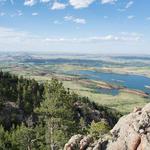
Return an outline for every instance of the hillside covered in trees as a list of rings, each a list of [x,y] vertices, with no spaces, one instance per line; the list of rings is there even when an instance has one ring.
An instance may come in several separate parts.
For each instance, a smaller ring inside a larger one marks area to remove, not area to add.
[[[33,79],[27,79],[5,72],[0,71],[0,76],[0,150],[52,150],[63,149],[64,145],[72,135],[77,134],[86,134],[90,133],[97,138],[97,131],[106,132],[114,126],[120,116],[120,114],[114,110],[101,106],[97,105],[96,103],[92,102],[86,97],[81,97],[68,89],[64,88],[63,84],[56,79],[53,79],[44,83],[39,83]]]

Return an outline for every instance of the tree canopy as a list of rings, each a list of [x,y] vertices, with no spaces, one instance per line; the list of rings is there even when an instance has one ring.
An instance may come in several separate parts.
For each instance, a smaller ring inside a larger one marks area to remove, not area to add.
[[[93,134],[98,131],[103,129],[104,124],[94,123],[90,124],[93,120],[99,122],[95,116],[97,116],[96,112],[101,113],[101,117],[106,119],[108,122],[107,126],[111,127],[113,123],[115,124],[120,114],[115,111],[99,105],[89,101],[88,97],[81,97],[68,89],[64,88],[63,84],[56,79],[53,79],[44,83],[39,83],[33,79],[28,79],[11,74],[7,72],[2,72],[1,70],[0,75],[0,150],[52,150],[62,149],[67,140],[73,135],[75,134],[88,132],[88,126],[91,124],[90,132]]]

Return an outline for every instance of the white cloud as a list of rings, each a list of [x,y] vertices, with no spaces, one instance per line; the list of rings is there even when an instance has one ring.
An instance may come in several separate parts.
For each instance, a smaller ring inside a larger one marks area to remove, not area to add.
[[[19,43],[19,41],[27,36],[27,33],[19,31],[16,31],[10,28],[0,27],[0,43],[12,43],[16,41],[18,41]]]
[[[18,16],[22,16],[23,14],[21,10],[16,10],[16,12],[11,14],[10,17],[13,17],[11,18]]]
[[[38,36],[31,35],[30,33],[22,31],[17,31],[13,29],[10,28],[0,27],[0,50],[4,51],[7,50],[23,50],[38,49],[41,45],[41,49],[46,43],[45,42],[43,43],[44,40]]]
[[[10,0],[11,4],[14,5],[14,0]]]
[[[118,1],[116,0],[101,0],[101,3],[104,4],[113,4]]]
[[[118,10],[116,11],[123,12],[127,10],[123,8],[119,8],[120,9],[116,9]]]
[[[72,16],[66,16],[64,17],[65,21],[69,21],[73,20],[74,17]]]
[[[87,7],[95,1],[96,0],[69,0],[70,5],[71,5],[76,9],[82,8],[86,8]]]
[[[27,6],[32,6],[36,4],[37,2],[37,0],[25,0],[24,5]]]
[[[37,16],[40,15],[36,12],[33,12],[32,15],[33,16]]]
[[[52,8],[50,9],[55,10],[65,9],[67,5],[63,3],[55,2],[54,1]]]
[[[45,3],[47,3],[51,1],[49,0],[40,0],[40,2]]]
[[[6,13],[2,12],[0,12],[0,16],[2,17],[6,15]]]
[[[23,14],[21,10],[17,10],[17,16],[22,16]]]
[[[146,20],[150,21],[150,17],[147,17]]]
[[[86,24],[86,20],[84,19],[79,18],[75,18],[73,21],[78,24]]]
[[[2,51],[9,50],[43,50],[43,46],[45,50],[53,49],[52,45],[53,47],[54,45],[56,49],[59,48],[63,48],[62,44],[63,45],[66,44],[66,48],[65,46],[66,49],[71,43],[75,45],[80,44],[84,44],[86,47],[87,49],[87,44],[93,43],[95,46],[95,42],[97,44],[106,42],[110,43],[109,42],[127,43],[136,44],[137,42],[140,43],[139,41],[142,41],[142,35],[137,33],[129,33],[125,32],[114,35],[112,34],[103,35],[87,37],[74,37],[70,38],[62,37],[42,37],[37,35],[33,35],[27,32],[22,31],[18,31],[10,28],[0,27],[0,50],[4,50]]]
[[[96,42],[107,41],[111,41],[116,42],[114,41],[127,42],[125,41],[130,42],[135,42],[141,40],[142,36],[141,34],[133,33],[129,33],[123,32],[118,35],[113,35],[109,34],[104,36],[95,36],[91,37],[79,38],[46,38],[45,41],[50,42],[74,42],[72,43],[77,42]]]
[[[65,16],[64,19],[65,21],[69,21],[79,24],[86,24],[87,23],[85,19],[81,18],[79,18],[72,16]]]
[[[130,19],[130,20],[135,18],[135,16],[131,15],[130,15],[126,18]]]
[[[117,9],[119,12],[124,12],[125,11],[133,5],[135,3],[133,1],[129,1],[125,6],[126,7]]]
[[[122,38],[122,39],[130,41],[138,41],[142,39],[143,38],[143,34],[141,34],[134,32],[121,32],[120,35]]]
[[[104,16],[104,19],[108,19],[109,17],[108,16]]]
[[[60,21],[56,20],[55,19],[53,23],[58,25],[62,24]]]
[[[10,28],[0,27],[0,43],[4,43],[3,42],[7,43],[16,41],[17,42],[23,42],[27,40],[35,40],[33,41],[39,40],[43,41],[42,40],[50,42],[88,42],[105,41],[139,41],[143,36],[142,34],[136,33],[121,32],[121,33],[115,35],[111,34],[106,35],[102,36],[82,37],[84,38],[66,38],[62,37],[58,38],[45,38],[33,35],[29,34],[31,33],[21,31],[17,31],[13,29]]]
[[[135,3],[133,1],[130,1],[126,4],[125,9],[131,8],[130,7]]]

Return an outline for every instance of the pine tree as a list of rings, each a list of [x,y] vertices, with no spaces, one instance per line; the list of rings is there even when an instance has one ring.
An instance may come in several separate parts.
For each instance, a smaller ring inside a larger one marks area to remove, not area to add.
[[[72,109],[71,94],[66,91],[61,82],[60,84],[56,79],[52,79],[51,83],[46,83],[45,88],[45,93],[44,100],[41,104],[40,108],[37,111],[41,113],[45,117],[46,127],[47,125],[46,137],[48,148],[48,149],[53,150],[58,149],[63,146],[64,142],[66,141],[70,134],[71,132],[72,134],[75,127],[76,126],[73,118],[74,114],[72,113]]]
[[[12,131],[11,137],[12,147],[11,149],[14,150],[32,150],[34,147],[34,142],[36,139],[35,133],[34,129],[26,127],[23,123],[22,125],[18,126],[17,127],[17,128]]]

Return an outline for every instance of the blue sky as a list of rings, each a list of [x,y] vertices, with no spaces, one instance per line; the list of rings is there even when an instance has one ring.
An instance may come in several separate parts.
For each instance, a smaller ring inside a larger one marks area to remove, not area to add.
[[[148,0],[0,0],[0,51],[46,51],[53,52],[86,53],[105,53],[146,54],[150,54],[150,1]]]

